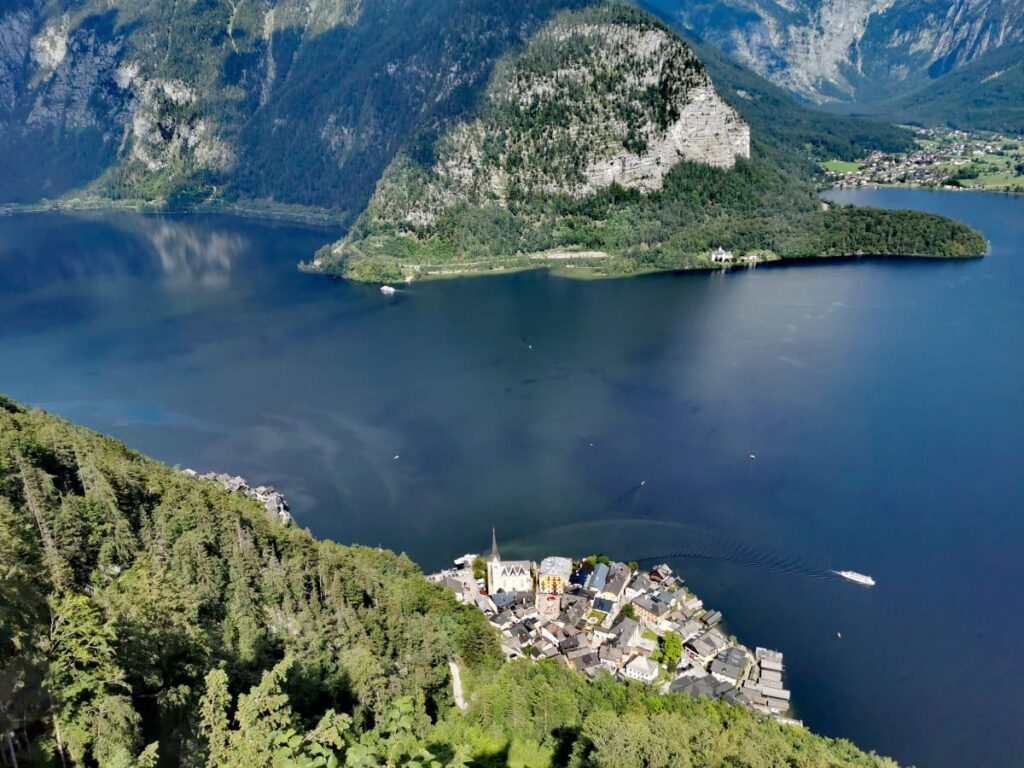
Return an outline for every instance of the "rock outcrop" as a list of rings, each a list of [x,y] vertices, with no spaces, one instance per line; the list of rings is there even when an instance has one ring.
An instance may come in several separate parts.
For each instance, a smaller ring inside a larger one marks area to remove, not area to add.
[[[1000,48],[1024,41],[1024,0],[808,0],[780,3],[767,0],[699,0],[681,4],[663,0],[643,0],[643,4],[678,19],[681,24],[764,76],[811,101],[847,101],[866,103],[902,94]]]
[[[372,220],[422,229],[431,226],[452,206],[463,203],[504,205],[534,195],[567,195],[579,200],[614,184],[648,193],[661,189],[665,176],[682,160],[730,169],[738,159],[750,157],[750,130],[736,111],[720,97],[694,53],[679,37],[645,14],[608,5],[559,17],[533,37],[523,52],[501,64],[487,88],[477,118],[455,125],[437,145],[434,164],[426,168],[408,156],[399,157],[380,184],[367,212]]]

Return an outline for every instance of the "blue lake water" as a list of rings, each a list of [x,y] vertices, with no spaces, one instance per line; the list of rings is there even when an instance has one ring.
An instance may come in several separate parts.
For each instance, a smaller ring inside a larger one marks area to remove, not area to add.
[[[623,560],[682,551],[673,563],[743,642],[783,649],[798,715],[812,728],[921,766],[1010,765],[1024,756],[1024,653],[1024,198],[901,190],[834,193],[842,201],[953,214],[982,229],[993,245],[987,259],[966,262],[850,261],[706,274],[660,275],[620,281],[574,282],[539,273],[416,284],[387,299],[374,288],[300,274],[293,266],[336,233],[232,218],[40,215],[0,218],[0,391],[115,436],[171,464],[238,473],[286,492],[299,523],[321,536],[405,550],[428,570],[488,544],[492,524],[507,556],[606,552]],[[834,567],[871,573],[879,586],[867,590],[826,575]]]

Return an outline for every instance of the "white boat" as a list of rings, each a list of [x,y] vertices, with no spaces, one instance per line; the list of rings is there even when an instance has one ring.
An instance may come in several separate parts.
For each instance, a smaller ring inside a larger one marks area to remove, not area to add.
[[[381,292],[386,295],[392,295],[396,293],[396,289],[389,285],[382,285],[380,289]]]
[[[865,586],[874,586],[876,583],[873,577],[852,571],[834,571],[832,572],[846,579]]]

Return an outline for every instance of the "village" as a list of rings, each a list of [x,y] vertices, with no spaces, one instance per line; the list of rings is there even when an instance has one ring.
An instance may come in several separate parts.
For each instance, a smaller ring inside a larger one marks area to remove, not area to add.
[[[271,486],[263,486],[251,487],[245,479],[239,476],[231,476],[225,473],[217,473],[211,472],[200,474],[192,469],[188,468],[182,470],[182,474],[197,480],[213,482],[218,484],[228,493],[245,496],[262,503],[268,516],[286,524],[291,524],[293,521],[288,503],[283,495]]]
[[[858,162],[833,161],[824,164],[827,179],[833,188],[842,189],[891,185],[1001,190],[1024,189],[1024,138],[988,133],[971,133],[954,129],[920,128],[914,130],[918,148],[911,152],[893,154],[874,152]]]
[[[621,680],[631,680],[650,685],[663,693],[672,692],[742,706],[789,724],[802,725],[790,716],[790,693],[783,684],[783,653],[759,647],[752,651],[722,630],[722,613],[707,608],[666,563],[647,571],[632,563],[615,562],[601,555],[577,560],[561,556],[546,557],[538,563],[525,560],[501,560],[496,534],[492,532],[491,554],[485,559],[474,553],[456,558],[453,568],[426,577],[452,590],[460,602],[478,607],[501,633],[503,651],[507,659],[557,660],[593,679],[604,670]]]

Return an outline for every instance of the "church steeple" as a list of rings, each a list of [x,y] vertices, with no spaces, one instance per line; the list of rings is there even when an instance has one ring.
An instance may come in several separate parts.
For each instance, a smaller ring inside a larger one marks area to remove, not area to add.
[[[500,562],[500,557],[496,537],[496,530],[492,526],[492,545],[490,559],[493,562]]]

